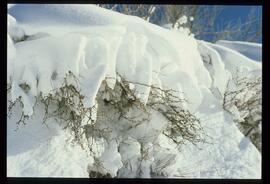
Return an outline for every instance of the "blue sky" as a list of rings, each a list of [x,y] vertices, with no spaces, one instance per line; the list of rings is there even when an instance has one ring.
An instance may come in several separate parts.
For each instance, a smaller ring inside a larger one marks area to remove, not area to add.
[[[258,42],[260,43],[262,42],[262,38],[261,36],[253,40],[253,38],[256,32],[257,31],[261,29],[261,24],[262,24],[261,20],[262,16],[262,6],[241,6],[237,5],[223,6],[224,5],[220,6],[222,9],[221,13],[217,17],[213,26],[211,27],[214,29],[209,32],[221,32],[225,30],[238,30],[238,26],[231,29],[227,29],[226,26],[229,21],[231,24],[231,26],[242,25],[247,25],[247,23],[248,17],[252,9],[255,13],[256,15],[255,19],[257,20],[254,22],[252,22],[251,27],[250,29],[244,29],[247,27],[243,26],[240,26],[243,28],[239,31],[234,33],[227,36],[223,39],[229,40],[246,41],[250,41],[246,39],[251,39],[253,43],[254,42]],[[214,41],[217,39],[215,36],[207,35],[197,35],[197,38],[209,41]],[[244,30],[250,30],[245,32],[244,31]],[[240,18],[241,22],[238,22]],[[210,6],[211,9],[211,5],[207,5]]]
[[[246,19],[246,18],[248,14],[252,8],[255,8],[257,13],[262,13],[262,6],[224,6],[223,12],[220,15],[220,19],[229,20],[237,19],[239,18]]]
[[[240,17],[243,23],[244,22],[247,20],[248,16],[248,15],[252,9],[254,9],[256,13],[256,17],[262,17],[262,6],[224,6],[224,8],[219,17],[217,20],[219,22],[233,21],[237,21]],[[254,24],[254,27],[258,26],[258,24],[262,24],[263,23],[258,21],[257,24]],[[260,43],[262,42],[262,39],[260,39],[256,41]]]

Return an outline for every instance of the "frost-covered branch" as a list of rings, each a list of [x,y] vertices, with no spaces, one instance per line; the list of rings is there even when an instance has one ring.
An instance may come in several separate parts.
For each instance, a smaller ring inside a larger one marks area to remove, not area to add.
[[[56,119],[64,129],[69,130],[73,136],[72,142],[78,144],[93,156],[97,154],[95,150],[96,141],[100,140],[104,140],[106,144],[109,144],[112,131],[111,123],[116,122],[126,121],[126,127],[123,131],[129,131],[151,121],[151,115],[154,110],[166,119],[166,125],[159,131],[178,146],[185,144],[186,141],[196,144],[204,141],[203,136],[203,130],[200,124],[200,120],[181,104],[188,101],[177,96],[177,91],[170,89],[162,89],[162,88],[137,82],[132,82],[125,79],[122,75],[118,74],[115,86],[113,89],[108,86],[106,78],[102,83],[96,97],[96,104],[92,107],[85,107],[83,99],[88,98],[81,94],[80,85],[80,81],[72,72],[68,72],[63,79],[62,85],[47,95],[39,95],[35,98],[39,103],[43,104],[44,108],[43,122],[46,126],[47,119],[52,118]],[[150,88],[150,92],[148,100],[146,104],[141,101],[138,97],[134,85],[145,86]],[[89,170],[90,177],[111,177],[110,172],[100,168],[100,171],[96,170]],[[11,112],[15,104],[19,102],[23,106],[23,102],[20,96],[15,102],[11,102],[7,111]],[[25,115],[22,107],[22,114],[19,122],[24,122],[30,117]],[[20,86],[27,94],[31,87],[26,84],[21,84]],[[137,139],[143,147],[147,139],[143,138]],[[141,156],[141,163],[145,162],[145,158],[142,157],[149,152],[147,151]],[[138,173],[141,173],[139,165]],[[99,168],[97,165],[92,167]],[[100,162],[99,158],[95,158]]]

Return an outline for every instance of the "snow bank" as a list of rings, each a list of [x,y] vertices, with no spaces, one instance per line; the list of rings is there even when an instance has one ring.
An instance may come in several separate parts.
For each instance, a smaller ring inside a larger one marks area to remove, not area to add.
[[[223,46],[234,50],[237,51],[253,60],[261,62],[262,60],[262,44],[257,43],[253,43],[238,41],[234,41],[220,40],[215,43]]]
[[[87,169],[87,165],[93,162],[93,158],[89,157],[84,150],[83,150],[77,145],[72,145],[69,140],[71,136],[69,132],[64,132],[60,126],[53,119],[49,119],[44,125],[41,117],[44,113],[44,107],[41,105],[36,106],[35,112],[27,122],[27,124],[22,126],[17,127],[16,122],[20,113],[20,107],[17,103],[13,111],[13,116],[8,120],[7,127],[7,176],[18,176],[27,177],[31,176],[36,177],[88,177]]]
[[[96,79],[86,82],[87,88],[82,88],[86,95],[88,91],[89,102],[89,106],[93,105],[93,100],[99,87],[101,81],[106,77],[111,78],[116,76],[114,72],[118,72],[129,80],[129,81],[151,85],[154,76],[158,77],[172,67],[174,73],[181,76],[170,75],[156,80],[174,80],[173,78],[177,77],[188,81],[181,84],[182,89],[175,89],[183,92],[190,103],[190,108],[193,112],[197,108],[201,100],[200,91],[198,85],[210,85],[211,79],[207,71],[204,67],[199,54],[196,50],[196,42],[193,38],[177,32],[172,32],[150,24],[136,17],[131,17],[127,20],[126,16],[120,16],[120,14],[111,12],[92,5],[87,6],[77,5],[73,6],[65,5],[61,8],[56,5],[17,5],[9,9],[10,14],[15,17],[25,30],[27,34],[32,34],[31,27],[37,32],[45,32],[53,36],[26,42],[17,43],[18,57],[21,65],[18,69],[28,66],[30,61],[35,69],[47,71],[37,71],[40,81],[37,92],[49,93],[53,88],[49,79],[54,71],[59,75],[59,79],[63,78],[63,74],[69,70],[86,78],[96,77]],[[137,85],[137,97],[146,103],[149,92],[149,87]],[[69,33],[56,34],[54,30],[58,28],[64,29],[69,24],[73,25],[67,29]],[[33,21],[35,21],[37,16],[42,16],[39,20],[39,25],[28,27],[23,25],[28,25]],[[168,82],[163,82],[162,87],[174,89],[178,82],[173,82],[167,87]],[[17,71],[15,74],[16,81],[21,76],[23,71]],[[93,71],[93,62],[101,65]],[[95,26],[102,22],[108,26]],[[48,28],[48,24],[52,25],[57,28]],[[63,23],[57,26],[53,23],[58,23],[58,21]],[[94,21],[84,22],[80,20],[92,20]],[[43,68],[42,63],[49,65]],[[66,18],[72,15],[72,19]],[[129,70],[125,69],[130,66]],[[39,55],[42,51],[43,55]],[[90,76],[82,76],[85,74]],[[95,18],[97,15],[99,19]],[[113,80],[111,86],[113,87]]]
[[[25,33],[23,29],[20,26],[19,27],[15,18],[8,14],[7,19],[8,29],[8,33],[10,36],[14,41],[18,41],[22,39],[24,37]]]
[[[204,59],[204,63],[206,67],[211,75],[213,80],[213,84],[212,85],[218,89],[220,94],[224,94],[227,83],[230,78],[234,75],[246,75],[250,72],[255,74],[256,73],[260,75],[262,74],[262,65],[254,60],[251,59],[234,50],[217,44],[213,44],[208,42],[203,41],[199,41],[199,51]]]
[[[37,24],[42,26],[47,25],[64,25],[68,24],[81,25],[102,25],[113,24],[117,23],[125,18],[126,16],[116,12],[109,11],[105,9],[102,9],[94,5],[63,5],[53,4],[49,5],[43,4],[45,5],[33,4],[18,4],[15,6],[13,6],[8,9],[8,13],[16,18],[17,21],[21,23],[32,24]],[[38,19],[40,21],[35,21]]]
[[[251,71],[256,70],[261,71],[261,63],[256,62],[240,53],[226,47],[201,41],[197,41],[192,37],[185,34],[165,29],[147,22],[139,18],[120,14],[91,5],[16,5],[8,8],[8,82],[12,86],[9,100],[15,101],[20,95],[24,103],[23,110],[30,118],[30,122],[24,127],[19,127],[20,133],[12,133],[18,115],[8,120],[8,176],[64,176],[88,177],[87,170],[93,162],[93,158],[89,157],[78,147],[71,147],[63,142],[69,135],[58,128],[54,131],[49,131],[46,126],[41,125],[40,111],[33,111],[34,97],[41,93],[43,97],[54,93],[62,84],[67,73],[71,71],[79,81],[79,90],[86,97],[83,102],[86,107],[91,107],[95,105],[96,96],[103,80],[106,80],[111,89],[115,86],[117,73],[134,83],[135,94],[143,103],[147,103],[151,85],[157,86],[163,89],[172,89],[177,91],[175,94],[188,100],[185,108],[203,118],[209,116],[209,119],[203,121],[205,127],[216,128],[206,131],[218,141],[216,145],[211,146],[201,145],[203,151],[198,152],[192,145],[183,147],[183,153],[190,155],[186,158],[181,157],[182,153],[177,152],[173,143],[163,136],[158,136],[166,123],[165,119],[153,113],[151,121],[141,125],[136,128],[123,132],[122,128],[129,125],[125,122],[117,122],[118,126],[111,136],[111,142],[104,146],[105,151],[99,157],[104,163],[105,170],[113,176],[130,177],[139,176],[134,169],[139,168],[138,161],[142,150],[146,150],[149,155],[149,159],[140,160],[141,177],[150,177],[150,166],[152,162],[155,169],[162,167],[161,173],[165,172],[168,177],[179,177],[179,170],[182,164],[192,161],[207,160],[210,164],[204,162],[199,172],[192,171],[191,177],[260,178],[260,155],[254,146],[244,138],[232,121],[223,111],[221,107],[221,99],[215,96],[213,91],[218,90],[222,97],[227,81],[236,68],[243,67]],[[24,83],[30,86],[30,91],[26,92],[19,86]],[[212,170],[214,166],[227,173],[222,175]],[[33,142],[28,139],[37,135],[41,135]],[[121,138],[117,140],[116,133],[122,132]],[[162,162],[169,163],[169,166],[159,166]],[[53,121],[49,123],[52,127],[57,122]],[[210,148],[213,156],[206,153]],[[52,140],[45,149],[48,139]],[[213,107],[218,111],[212,113]],[[16,149],[21,142],[25,143]],[[112,126],[109,120],[107,126]],[[146,142],[142,141],[146,136]]]
[[[73,146],[65,140],[69,140],[70,135],[66,133],[62,132],[62,134],[56,136],[50,137],[46,137],[49,139],[44,142],[40,142],[35,148],[23,147],[28,149],[24,151],[13,155],[8,152],[7,163],[8,163],[7,172],[8,177],[14,176],[29,177],[69,177],[88,177],[87,168],[88,164],[93,162],[93,158],[89,157],[81,148],[80,146]],[[16,146],[27,141],[31,144],[31,142],[39,132],[30,131],[29,134],[23,134],[29,136],[28,139],[24,139],[18,142],[19,138],[15,135],[16,142],[17,142]],[[8,144],[14,143],[10,139]],[[43,129],[41,132],[45,130]]]
[[[231,115],[223,111],[221,106],[219,100],[214,97],[209,89],[203,87],[203,94],[204,98],[201,104],[197,115],[201,120],[204,126],[211,137],[208,143],[195,147],[191,145],[187,145],[186,149],[183,149],[177,163],[179,166],[179,170],[183,177],[208,178],[261,178],[261,159],[259,151],[254,146],[247,138],[243,137],[243,135],[232,121]]]
[[[204,42],[205,41],[201,41],[199,42],[199,46],[198,48],[205,62],[206,67],[211,75],[213,81],[212,86],[218,89],[220,94],[224,94],[226,86],[227,81],[229,80],[230,74],[225,68],[225,64],[224,64],[222,59],[219,53],[214,49],[210,47],[210,43]]]
[[[244,68],[245,68],[250,71],[253,70],[261,70],[262,66],[261,63],[259,63],[247,57],[236,51],[223,46],[212,44],[208,43],[209,46],[217,51],[221,57],[222,60],[225,65],[225,68],[230,71],[233,72],[233,70],[240,70]],[[236,59],[236,63],[235,61]]]

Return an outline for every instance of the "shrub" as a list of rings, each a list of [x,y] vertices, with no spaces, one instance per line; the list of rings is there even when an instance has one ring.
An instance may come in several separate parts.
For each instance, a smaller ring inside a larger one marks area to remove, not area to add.
[[[79,81],[73,73],[69,72],[64,78],[62,86],[51,93],[45,96],[41,94],[36,97],[36,104],[40,103],[44,105],[45,113],[43,117],[43,122],[45,125],[48,118],[55,118],[64,128],[70,130],[73,136],[73,142],[78,144],[95,158],[94,166],[99,161],[92,146],[94,140],[101,139],[108,143],[110,138],[109,134],[113,131],[108,127],[102,125],[106,122],[112,123],[122,120],[129,122],[125,130],[131,129],[141,124],[150,121],[150,114],[153,110],[158,112],[164,116],[167,121],[167,125],[161,132],[179,146],[183,144],[187,141],[196,144],[203,141],[203,131],[199,119],[186,109],[182,108],[181,103],[186,101],[176,96],[176,91],[169,89],[162,89],[151,85],[147,85],[128,81],[122,76],[118,74],[114,90],[108,87],[106,80],[103,81],[96,97],[96,103],[93,107],[87,108],[83,105],[85,96],[81,94]],[[131,88],[130,85],[143,85],[151,88],[147,104],[142,103],[135,93],[135,88]],[[89,176],[94,177],[111,177],[110,173],[103,171],[93,170],[89,170]],[[9,104],[8,110],[10,114],[12,109],[17,102],[23,105],[20,97],[14,102]],[[24,122],[29,116],[25,116],[22,109],[22,117],[18,122]],[[21,88],[25,87],[24,90],[26,94],[30,87],[26,85],[21,85]],[[130,116],[132,111],[139,112],[138,116]],[[143,155],[147,155],[147,153],[141,155],[143,161]]]
[[[224,95],[223,104],[223,108],[234,116],[234,120],[242,133],[252,141],[259,151],[261,151],[261,132],[260,128],[261,124],[262,102],[262,80],[261,76],[241,77],[235,74],[229,82],[228,80],[227,88]]]

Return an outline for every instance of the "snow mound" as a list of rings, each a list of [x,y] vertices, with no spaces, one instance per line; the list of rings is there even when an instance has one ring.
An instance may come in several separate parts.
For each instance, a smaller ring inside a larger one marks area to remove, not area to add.
[[[131,17],[128,21],[124,21],[127,16],[117,18],[123,23],[110,26],[113,22],[105,26],[97,26],[95,21],[84,24],[82,28],[75,28],[71,27],[68,29],[69,33],[47,37],[16,44],[17,55],[15,60],[8,62],[20,63],[20,67],[16,67],[16,71],[9,73],[15,81],[20,80],[23,75],[27,76],[29,72],[24,70],[24,67],[31,65],[34,71],[30,72],[33,77],[25,77],[25,80],[32,78],[38,75],[39,81],[38,86],[28,81],[21,81],[19,83],[25,82],[31,86],[37,86],[37,95],[40,91],[45,95],[54,89],[61,80],[66,72],[70,71],[86,79],[96,77],[91,81],[83,81],[83,91],[88,94],[89,99],[88,106],[92,106],[94,98],[102,80],[106,77],[108,78],[115,78],[117,71],[129,81],[151,85],[153,81],[161,81],[161,87],[175,89],[183,92],[190,103],[191,110],[195,111],[201,100],[199,85],[210,85],[211,78],[205,68],[198,52],[196,52],[196,43],[195,39],[176,32],[171,32],[153,25],[153,27],[141,19]],[[58,19],[66,19],[69,23],[80,22],[77,18],[74,22],[66,17],[67,12],[71,11],[80,12],[81,6],[63,6],[63,9],[55,5],[17,5],[9,9],[9,13],[19,19],[20,24],[27,23],[41,14],[44,20],[52,20],[53,13],[41,13],[48,10],[58,13],[59,8],[64,14],[57,14]],[[96,13],[99,8],[91,5],[82,8],[83,15],[97,15],[102,14],[101,18],[114,17],[120,15],[101,9]],[[149,87],[141,86],[136,86],[137,92],[137,96],[146,103],[149,92]],[[56,32],[46,28],[45,24],[35,26],[35,32],[46,31],[50,36]],[[57,77],[56,82],[49,81],[53,72],[57,72]],[[171,76],[158,77],[164,72],[168,71],[172,72]],[[188,82],[183,83],[174,80],[177,77]],[[74,13],[74,17],[81,18],[81,14]],[[19,12],[28,12],[23,14],[23,17]],[[25,28],[26,34],[28,34],[28,28]],[[31,8],[31,6],[36,6],[39,8]],[[111,86],[115,83],[112,79]],[[180,83],[183,89],[179,89]],[[189,65],[185,64],[189,61]],[[46,63],[46,67],[42,66]]]
[[[105,9],[101,9],[94,5],[63,5],[53,4],[49,5],[43,4],[45,5],[33,4],[18,4],[15,6],[11,6],[8,11],[10,15],[14,16],[18,22],[23,23],[29,24],[48,25],[70,24],[79,25],[104,25],[117,23],[125,17],[125,16],[121,14],[116,12],[112,12]],[[38,19],[40,21],[35,21]]]
[[[253,43],[238,41],[232,41],[220,40],[215,43],[223,46],[234,50],[237,51],[253,60],[261,62],[262,60],[262,44],[257,43]]]
[[[221,61],[224,63],[225,67],[226,70],[233,74],[239,73],[243,73],[254,72],[261,73],[262,71],[262,64],[251,59],[234,50],[222,46],[209,43],[207,43],[210,47],[217,51],[221,58]]]
[[[210,90],[206,88],[203,88],[203,93],[204,99],[200,107],[197,115],[201,120],[207,130],[213,141],[209,144],[199,146],[199,148],[189,145],[182,152],[178,161],[179,169],[184,177],[207,178],[231,178],[261,178],[261,165],[257,163],[261,163],[260,153],[248,139],[244,137],[233,122],[230,115],[226,112],[222,111],[219,101],[212,95]],[[199,150],[200,147],[203,150]],[[206,158],[212,158],[210,159],[204,159]],[[189,169],[194,168],[196,169]]]
[[[22,5],[9,6],[8,13],[8,82],[11,86],[9,99],[12,103],[21,97],[23,102],[23,112],[30,117],[29,123],[24,127],[19,127],[19,132],[13,132],[18,114],[8,119],[8,159],[8,176],[15,176],[88,177],[87,168],[93,168],[93,157],[87,157],[85,152],[78,147],[71,147],[63,141],[70,136],[59,128],[54,121],[48,123],[54,131],[42,124],[42,109],[34,109],[35,102],[34,98],[40,94],[44,97],[55,93],[62,85],[67,73],[73,73],[79,81],[79,90],[86,97],[82,100],[86,107],[93,107],[96,103],[96,96],[104,80],[112,90],[115,86],[118,74],[134,84],[130,87],[135,90],[136,97],[145,104],[148,100],[151,85],[164,89],[171,89],[176,91],[176,95],[187,100],[185,108],[202,118],[203,125],[209,135],[215,138],[217,145],[199,145],[203,148],[200,152],[192,145],[183,146],[182,150],[186,158],[176,150],[174,145],[164,136],[154,135],[162,129],[165,119],[153,113],[150,121],[124,133],[121,143],[113,133],[110,143],[102,148],[99,157],[104,163],[105,170],[113,176],[130,177],[136,177],[135,168],[142,167],[141,177],[150,177],[150,167],[158,168],[162,162],[169,163],[170,167],[164,166],[161,172],[170,177],[180,177],[184,165],[192,162],[191,173],[188,177],[260,178],[260,154],[249,140],[245,139],[233,122],[229,115],[223,111],[221,101],[228,80],[237,69],[261,73],[261,63],[256,62],[242,54],[243,50],[196,40],[192,37],[185,34],[165,29],[147,22],[140,18],[124,15],[91,5]],[[143,149],[149,152],[148,159],[142,159],[139,167],[140,153]],[[194,170],[195,161],[203,163],[198,171]],[[120,125],[115,132],[119,132],[126,122],[118,122]],[[22,84],[26,84],[30,87],[28,92],[22,89]],[[141,141],[143,137],[148,137],[153,134],[154,138],[147,138],[148,143]],[[30,141],[30,137],[36,137],[36,133],[40,135],[34,141]],[[218,168],[219,172],[215,172],[212,168]],[[208,150],[214,155],[209,156]]]

